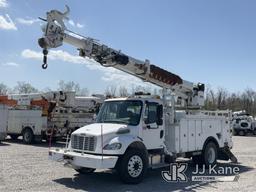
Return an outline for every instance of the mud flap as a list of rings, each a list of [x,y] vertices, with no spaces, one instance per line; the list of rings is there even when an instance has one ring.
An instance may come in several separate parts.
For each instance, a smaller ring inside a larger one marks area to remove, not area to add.
[[[225,148],[220,149],[218,155],[218,159],[223,160],[228,160],[230,159],[232,163],[237,163],[238,161],[236,157],[234,155],[230,150],[228,147],[223,147]]]

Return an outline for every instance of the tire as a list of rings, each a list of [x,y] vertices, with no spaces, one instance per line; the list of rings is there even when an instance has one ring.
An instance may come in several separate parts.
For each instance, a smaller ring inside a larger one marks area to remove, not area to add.
[[[23,134],[23,142],[27,144],[29,144],[33,143],[34,139],[34,135],[31,129],[30,128],[26,128],[23,132],[22,136]]]
[[[148,166],[148,160],[147,153],[144,151],[139,149],[135,149],[131,148],[133,149],[128,149],[123,156],[119,158],[117,167],[117,171],[119,175],[121,180],[125,183],[130,184],[136,184],[141,182],[145,176]]]
[[[81,167],[83,168],[75,169],[79,174],[87,174],[92,173],[97,169],[91,168]]]
[[[242,130],[241,130],[237,133],[241,136],[244,136],[245,134],[246,133]]]
[[[210,141],[210,142],[207,143],[201,155],[193,156],[192,159],[194,163],[199,165],[200,166],[206,165],[205,166],[205,167],[209,167],[211,165],[215,165],[217,161],[218,157],[218,151],[217,147],[215,143]]]
[[[254,130],[253,131],[253,135],[256,135],[256,129]]]
[[[213,142],[209,142],[205,147],[203,154],[203,162],[207,168],[208,167],[210,166],[208,165],[215,165],[217,161],[217,150],[218,152],[216,144]]]
[[[19,135],[11,134],[12,135],[8,135],[10,136],[12,140],[18,140],[16,139],[20,136]]]

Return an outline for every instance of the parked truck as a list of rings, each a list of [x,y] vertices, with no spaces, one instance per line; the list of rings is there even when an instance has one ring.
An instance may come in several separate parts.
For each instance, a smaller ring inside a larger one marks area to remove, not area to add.
[[[4,140],[6,138],[7,132],[7,124],[8,110],[7,106],[4,104],[0,104],[0,142]]]
[[[196,84],[183,80],[178,76],[159,67],[150,63],[149,60],[142,61],[133,58],[119,51],[113,49],[90,38],[82,36],[78,38],[78,34],[73,35],[66,27],[63,20],[67,16],[69,9],[63,13],[54,9],[47,13],[46,26],[44,29],[44,36],[38,40],[39,44],[43,49],[44,59],[43,69],[47,69],[47,54],[49,48],[55,48],[61,46],[64,42],[72,45],[79,50],[79,55],[83,57],[88,57],[93,59],[105,67],[112,67],[132,75],[142,80],[156,85],[162,88],[163,94],[161,98],[148,95],[139,94],[126,98],[117,98],[105,100],[97,117],[96,123],[84,126],[72,133],[71,138],[67,145],[64,149],[58,148],[49,150],[49,158],[55,161],[62,162],[82,174],[90,173],[97,169],[116,169],[120,176],[121,180],[127,183],[137,183],[141,182],[145,175],[148,168],[156,168],[167,166],[178,158],[183,157],[192,158],[196,164],[214,165],[218,159],[231,160],[235,163],[237,160],[230,150],[233,145],[232,140],[231,111],[205,111],[200,109],[204,103],[204,84],[200,83]]]
[[[9,134],[12,139],[16,139],[21,135],[23,138],[24,143],[30,144],[34,141],[41,141],[42,138],[41,135],[43,131],[47,130],[47,118],[46,116],[42,116],[42,110],[34,109],[9,109],[8,120],[8,126],[7,130],[8,136]]]
[[[96,97],[76,97],[74,92],[53,91],[45,93],[25,94],[14,94],[6,96],[0,96],[0,103],[6,103],[9,107],[7,133],[12,139],[16,139],[22,135],[24,143],[30,144],[34,141],[41,141],[42,139],[53,140],[64,137],[80,127],[93,122],[95,119],[95,114],[96,108],[104,101]]]
[[[255,135],[256,135],[256,122],[254,118],[250,114],[246,113],[246,111],[242,110],[244,111],[241,111],[233,112],[233,117],[232,121],[233,129],[233,135],[238,135],[243,136],[247,134],[247,133],[251,133]]]

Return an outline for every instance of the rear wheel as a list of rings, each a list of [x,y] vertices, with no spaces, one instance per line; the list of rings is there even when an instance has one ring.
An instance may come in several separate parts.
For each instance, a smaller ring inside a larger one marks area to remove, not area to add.
[[[92,168],[89,168],[84,167],[76,169],[75,169],[78,173],[83,174],[93,173],[96,169]]]
[[[24,143],[29,144],[31,144],[34,140],[34,135],[31,129],[30,128],[26,128],[23,132],[23,139]]]
[[[206,165],[204,166],[209,167],[209,165],[213,165],[216,164],[217,160],[217,147],[215,143],[210,141],[210,142],[207,143],[201,155],[193,156],[193,162],[196,164],[201,165],[199,166]]]
[[[213,142],[209,142],[205,147],[203,154],[203,164],[204,162],[205,166],[209,167],[207,166],[212,165],[216,164],[217,160],[217,147],[215,143]]]

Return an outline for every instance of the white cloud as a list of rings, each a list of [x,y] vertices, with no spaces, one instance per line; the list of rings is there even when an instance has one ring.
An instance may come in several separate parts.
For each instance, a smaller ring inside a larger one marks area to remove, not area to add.
[[[75,26],[75,25],[74,21],[70,19],[68,22],[70,25]]]
[[[12,20],[8,14],[6,14],[4,15],[6,16],[0,15],[0,29],[9,30],[17,30],[17,28]]]
[[[76,26],[79,28],[83,28],[85,26],[79,23],[78,22]]]
[[[39,20],[37,19],[28,18],[26,19],[22,18],[18,18],[16,19],[18,23],[26,25],[31,25],[37,22],[39,22]]]
[[[69,24],[74,27],[81,28],[85,27],[84,26],[84,25],[81,24],[77,22],[78,23],[75,22],[71,19],[69,19],[68,24]]]
[[[24,50],[23,50],[21,54],[23,58],[24,57],[25,58],[38,59],[42,58],[42,53],[30,50],[31,49],[26,49]]]
[[[88,58],[83,58],[79,56],[74,56],[62,50],[52,50],[49,52],[48,59],[51,60],[58,60],[71,63],[80,64],[84,64],[88,69],[93,70],[98,70],[104,73],[101,79],[106,82],[110,82],[114,84],[123,85],[127,85],[127,82],[132,82],[134,86],[135,85],[145,85],[142,81],[135,77],[118,70],[110,67],[108,68],[101,66],[100,64],[93,60]],[[26,49],[22,51],[21,56],[25,58],[31,59],[42,60],[43,57],[41,52],[33,51],[35,50]]]
[[[3,7],[4,8],[8,7],[8,4],[6,0],[0,0],[0,8]]]
[[[14,62],[6,62],[8,63],[3,63],[2,66],[14,67],[18,67],[20,65]]]

